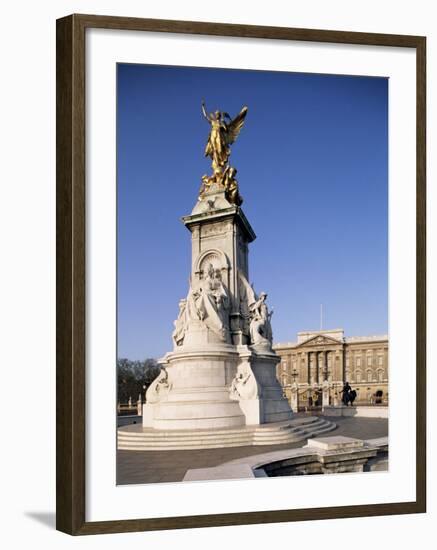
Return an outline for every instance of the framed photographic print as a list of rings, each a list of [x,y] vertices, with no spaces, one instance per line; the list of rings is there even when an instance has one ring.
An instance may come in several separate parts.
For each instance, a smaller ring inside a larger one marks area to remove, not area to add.
[[[425,512],[426,507],[425,386],[425,184],[426,42],[424,37],[82,15],[72,15],[57,21],[57,529],[73,535]]]

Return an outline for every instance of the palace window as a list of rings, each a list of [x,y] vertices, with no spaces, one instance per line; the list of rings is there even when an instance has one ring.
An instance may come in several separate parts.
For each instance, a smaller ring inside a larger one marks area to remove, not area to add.
[[[356,367],[360,367],[361,365],[361,357],[356,357]]]
[[[369,355],[367,357],[367,366],[372,366],[372,361],[373,363],[372,357],[373,356]]]
[[[367,372],[367,382],[372,382],[372,373],[369,369]]]
[[[382,366],[383,364],[383,356],[381,355],[382,356],[378,356],[378,366]]]
[[[359,383],[361,382],[361,373],[360,371],[356,371],[356,382]]]
[[[382,370],[378,370],[378,381],[381,382],[383,381],[383,372]]]

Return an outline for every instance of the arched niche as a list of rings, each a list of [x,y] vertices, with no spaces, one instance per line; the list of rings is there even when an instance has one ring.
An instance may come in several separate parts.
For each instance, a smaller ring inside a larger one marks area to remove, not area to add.
[[[224,252],[218,249],[213,248],[202,252],[195,261],[194,273],[198,281],[204,277],[207,269],[211,263],[215,269],[221,269],[222,281],[229,287],[229,279],[230,263],[228,258]]]

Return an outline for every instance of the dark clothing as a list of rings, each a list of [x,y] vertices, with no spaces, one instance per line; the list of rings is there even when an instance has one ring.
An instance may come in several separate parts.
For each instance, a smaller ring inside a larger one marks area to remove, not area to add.
[[[350,385],[347,383],[345,383],[343,388],[344,389],[339,392],[343,394],[342,398],[343,404],[347,406],[350,401],[352,405],[353,399],[351,401],[351,393],[352,389]]]

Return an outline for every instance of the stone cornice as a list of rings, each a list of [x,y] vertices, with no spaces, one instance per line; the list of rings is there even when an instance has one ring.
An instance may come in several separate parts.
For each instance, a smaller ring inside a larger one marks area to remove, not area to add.
[[[233,206],[216,210],[212,210],[205,212],[198,213],[182,217],[182,220],[185,226],[191,231],[194,226],[208,222],[222,221],[226,219],[234,219],[245,234],[247,242],[251,242],[256,239],[256,235],[254,231],[241,208],[234,205]]]

